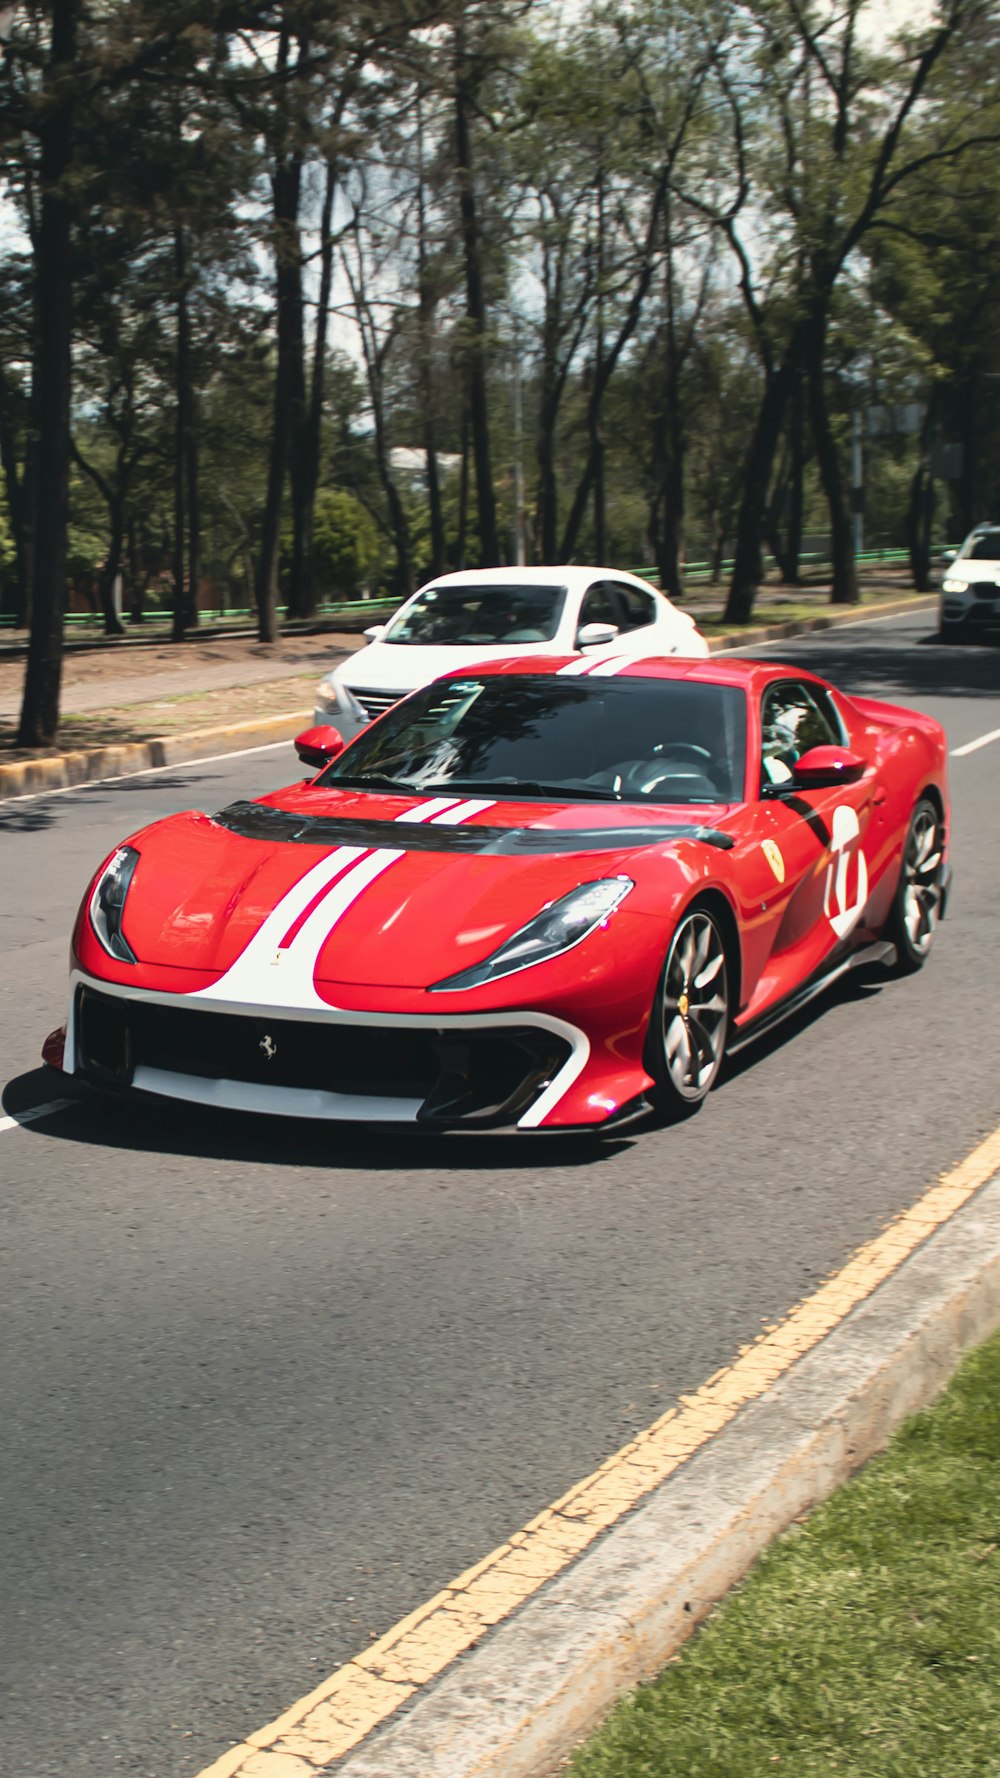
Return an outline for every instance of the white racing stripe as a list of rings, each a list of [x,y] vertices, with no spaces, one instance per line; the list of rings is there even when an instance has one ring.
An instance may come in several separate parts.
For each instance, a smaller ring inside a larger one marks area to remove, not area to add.
[[[994,742],[1000,740],[1000,728],[987,733],[964,745],[951,750],[951,757],[965,757]]]
[[[217,982],[192,994],[190,998],[290,1009],[329,1008],[330,1004],[317,993],[314,978],[319,956],[337,923],[369,886],[404,856],[403,849],[340,846],[305,874],[273,908],[241,954]],[[397,823],[428,823],[454,826],[495,805],[491,801],[439,797],[395,817]]]

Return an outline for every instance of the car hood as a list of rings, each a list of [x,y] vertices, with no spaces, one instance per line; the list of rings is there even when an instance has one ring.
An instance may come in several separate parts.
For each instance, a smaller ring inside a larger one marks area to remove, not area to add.
[[[215,817],[189,812],[152,825],[132,840],[140,854],[125,908],[123,929],[139,963],[232,976],[234,999],[273,997],[269,991],[293,956],[310,981],[421,988],[480,961],[551,902],[580,884],[629,873],[638,853],[667,855],[721,810],[542,804],[310,791],[298,789],[254,802],[235,804]]]
[[[332,676],[337,682],[352,688],[397,691],[402,695],[419,688],[441,675],[453,671],[472,671],[489,662],[524,656],[540,656],[567,652],[555,638],[546,642],[464,646],[409,646],[376,641],[357,651],[336,668]]]
[[[946,568],[944,576],[946,580],[955,579],[964,581],[969,584],[1000,583],[1000,561],[968,560],[957,560]]]

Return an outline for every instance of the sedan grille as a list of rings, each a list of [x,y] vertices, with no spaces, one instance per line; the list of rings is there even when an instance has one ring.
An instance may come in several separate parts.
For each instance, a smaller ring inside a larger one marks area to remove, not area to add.
[[[371,720],[390,708],[408,693],[404,691],[362,687],[350,687],[352,695],[361,705]]]
[[[403,1097],[422,1102],[418,1120],[430,1123],[471,1123],[486,1127],[515,1121],[568,1058],[571,1046],[558,1036],[535,1026],[455,1029],[310,1021],[146,1003],[80,989],[76,1008],[77,1066],[83,1076],[106,1088],[127,1090],[140,1067],[164,1073],[372,1098],[372,1119],[378,1121],[378,1099]]]

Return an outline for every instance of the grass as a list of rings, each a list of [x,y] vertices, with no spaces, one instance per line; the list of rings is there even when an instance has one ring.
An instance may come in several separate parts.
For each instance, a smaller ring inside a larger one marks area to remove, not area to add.
[[[944,1397],[901,1429],[886,1452],[776,1543],[655,1683],[640,1688],[569,1761],[570,1778],[769,1778],[808,1778],[996,1778],[1000,1771],[1000,1335],[966,1358]]]

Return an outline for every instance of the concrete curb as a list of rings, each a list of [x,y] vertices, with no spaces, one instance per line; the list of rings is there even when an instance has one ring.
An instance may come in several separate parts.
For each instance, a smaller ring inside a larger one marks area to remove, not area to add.
[[[595,1727],[623,1692],[657,1672],[775,1536],[884,1446],[901,1421],[927,1403],[948,1380],[960,1355],[1000,1326],[1000,1173],[821,1344],[565,1574],[539,1594],[352,1755],[321,1770],[334,1778],[543,1778]]]
[[[189,762],[218,753],[289,740],[312,723],[312,710],[300,710],[273,717],[154,738],[144,742],[131,742],[44,756],[17,762],[0,763],[0,799],[100,781],[160,767]]]
[[[153,768],[188,762],[231,748],[250,747],[291,738],[311,721],[312,711],[299,711],[282,716],[155,738],[146,742],[124,743],[0,764],[0,799],[104,780]],[[709,639],[711,653],[838,627],[846,623],[863,623],[873,617],[888,617],[937,606],[937,594],[913,596],[880,604],[876,613],[869,605],[852,606],[811,618],[750,627]]]

